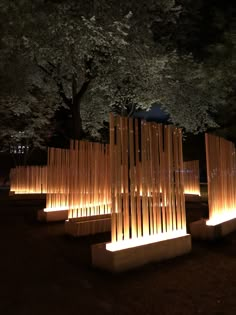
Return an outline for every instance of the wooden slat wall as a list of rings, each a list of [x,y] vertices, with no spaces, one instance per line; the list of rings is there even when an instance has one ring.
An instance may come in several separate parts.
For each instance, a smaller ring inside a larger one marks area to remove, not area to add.
[[[74,218],[78,217],[100,215],[111,213],[111,199],[110,176],[110,169],[109,146],[104,144],[82,141],[71,141],[70,152],[70,165],[69,210],[69,218]]]
[[[87,216],[107,214],[111,212],[110,164],[109,151],[109,145],[82,141],[71,141],[70,149],[62,149],[50,148],[48,151],[48,192],[46,202],[47,210],[69,209],[69,218],[74,218]]]
[[[205,134],[206,152],[207,165],[208,187],[209,219],[214,220],[226,219],[232,216],[236,216],[236,152],[235,147],[233,143],[224,139],[223,138],[208,134]]]
[[[141,122],[128,118],[110,115],[110,148],[111,170],[112,212],[112,242],[114,242],[173,231],[181,230],[186,231],[184,188],[183,169],[182,138],[181,130],[171,126],[165,126],[154,123]]]
[[[199,162],[198,160],[194,160],[192,161],[188,161],[184,162],[184,192],[185,194],[200,195],[200,185],[199,166]]]
[[[45,166],[18,166],[15,168],[11,169],[10,174],[10,189],[11,191],[15,191],[16,195],[18,193],[23,193],[27,194],[34,193],[46,193],[47,189],[47,167]]]
[[[70,176],[69,167],[69,158],[70,152],[68,149],[52,148],[48,148],[48,174],[46,204],[46,209],[68,209],[68,205],[69,201],[68,199],[69,189],[69,180]]]

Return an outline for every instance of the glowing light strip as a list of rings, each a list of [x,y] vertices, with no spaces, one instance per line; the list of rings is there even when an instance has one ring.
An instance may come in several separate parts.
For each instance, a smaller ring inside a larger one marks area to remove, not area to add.
[[[184,194],[196,195],[201,196],[200,192],[197,190],[184,190]]]
[[[58,211],[62,211],[69,210],[69,207],[65,207],[67,206],[63,207],[58,207],[48,208],[44,208],[44,212],[49,212]]]
[[[46,192],[47,182],[47,167],[45,166],[18,166],[15,168],[10,170],[10,191],[15,191],[16,194],[44,193]]]
[[[39,190],[31,191],[33,190],[29,191],[30,190],[24,191],[20,191],[14,190],[16,191],[12,190],[11,189],[11,193],[12,191],[16,193],[14,194],[39,194],[46,193],[46,190],[45,192],[43,191],[37,191]]]
[[[112,204],[108,204],[104,203],[105,204],[91,204],[83,205],[73,206],[73,209],[72,209],[68,206],[59,207],[45,208],[44,210],[45,212],[56,211],[71,210],[75,209],[82,210],[86,208],[99,207],[108,206]],[[108,213],[110,210],[110,206],[108,209]]]
[[[112,251],[112,252],[135,247],[153,243],[162,241],[179,237],[187,235],[186,231],[184,228],[183,230],[173,231],[167,233],[163,233],[147,236],[134,239],[123,240],[121,241],[106,244],[106,248],[108,251]]]
[[[231,220],[234,219],[236,219],[236,210],[235,208],[232,214],[232,212],[230,213],[222,212],[222,215],[218,216],[216,216],[206,221],[206,225],[210,226],[214,226]],[[232,211],[230,210],[225,210],[228,211]]]

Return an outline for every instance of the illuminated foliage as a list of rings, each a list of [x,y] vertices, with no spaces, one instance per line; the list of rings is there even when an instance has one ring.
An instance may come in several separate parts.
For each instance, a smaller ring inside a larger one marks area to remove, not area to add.
[[[114,111],[124,115],[132,114],[134,110],[147,109],[155,102],[159,102],[170,115],[172,122],[190,132],[197,133],[216,125],[209,114],[213,111],[219,97],[219,78],[209,76],[210,71],[206,72],[204,65],[195,62],[191,56],[180,56],[169,43],[170,37],[162,35],[166,38],[156,43],[152,39],[154,21],[158,22],[160,32],[169,25],[177,25],[182,8],[171,1],[149,1],[145,4],[139,5],[134,1],[123,3],[100,1],[88,1],[85,6],[81,1],[6,1],[1,1],[2,36],[0,45],[3,58],[1,62],[1,78],[6,84],[6,92],[1,97],[1,103],[5,104],[2,110],[7,120],[11,118],[12,113],[21,113],[21,125],[16,131],[22,128],[36,146],[42,146],[50,129],[50,135],[55,129],[55,114],[63,107],[70,126],[67,137],[81,138],[88,134],[94,138],[98,138],[110,111]],[[16,54],[21,61],[22,65],[19,71],[14,72]],[[10,66],[6,68],[2,66],[7,59]],[[12,129],[4,133],[13,134]],[[14,86],[9,90],[12,81]]]

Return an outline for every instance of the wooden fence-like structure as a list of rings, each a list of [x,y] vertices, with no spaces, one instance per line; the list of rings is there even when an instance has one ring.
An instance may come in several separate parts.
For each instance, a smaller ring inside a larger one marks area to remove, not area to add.
[[[72,141],[70,151],[70,177],[69,200],[69,218],[89,216],[108,214],[111,212],[111,199],[110,176],[110,168],[109,145],[97,143],[81,141]]]
[[[208,188],[209,219],[213,223],[221,222],[236,217],[236,152],[235,147],[233,143],[224,139],[223,138],[208,134],[206,134],[205,137],[207,166]]]
[[[135,241],[135,239],[154,235],[169,234],[177,232],[186,233],[186,225],[185,206],[183,168],[182,139],[182,131],[172,126],[164,126],[160,124],[146,122],[124,117],[117,117],[110,115],[110,145],[111,177],[112,199],[112,243],[127,240]]]
[[[46,201],[46,205],[47,211],[62,210],[69,210],[68,217],[73,218],[88,216],[107,214],[111,212],[111,199],[109,159],[109,145],[82,141],[71,141],[70,149],[65,149],[49,148],[48,153],[48,191]]]
[[[70,152],[68,149],[52,148],[48,148],[48,161],[47,165],[48,171],[47,192],[46,201],[46,207],[47,211],[59,210],[61,209],[65,210],[69,208],[69,197],[68,199],[69,191],[70,169]]]
[[[18,166],[10,170],[10,190],[15,192],[17,194],[37,194],[46,193],[47,189],[47,167],[45,166]]]
[[[194,160],[192,161],[188,161],[184,162],[184,168],[183,172],[184,176],[184,193],[186,194],[195,195],[199,195],[200,197],[200,185],[199,166],[199,162],[198,160]]]

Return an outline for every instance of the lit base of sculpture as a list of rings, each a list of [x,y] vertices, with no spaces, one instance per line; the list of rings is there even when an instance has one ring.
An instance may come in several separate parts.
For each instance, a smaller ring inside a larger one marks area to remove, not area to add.
[[[165,260],[189,253],[191,250],[191,237],[189,234],[185,234],[181,236],[158,241],[133,247],[122,249],[115,250],[107,249],[108,245],[112,244],[103,243],[94,245],[92,247],[92,262],[93,266],[113,272],[119,272],[136,268],[147,264],[151,262],[156,262]]]
[[[207,225],[207,221],[206,219],[202,219],[198,221],[192,222],[190,225],[190,232],[193,238],[197,239],[206,240],[214,240],[219,239],[229,234],[234,231],[236,231],[236,218],[214,225]]]
[[[65,226],[65,233],[75,237],[90,235],[107,232],[111,231],[111,217],[110,213],[105,215],[100,215],[85,217],[75,218],[67,220],[66,219]]]
[[[68,210],[58,210],[48,211],[45,209],[38,211],[37,216],[38,221],[54,222],[59,221],[64,221],[68,219]]]

